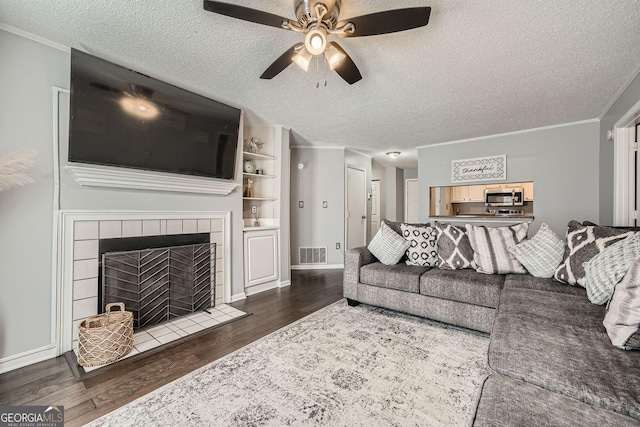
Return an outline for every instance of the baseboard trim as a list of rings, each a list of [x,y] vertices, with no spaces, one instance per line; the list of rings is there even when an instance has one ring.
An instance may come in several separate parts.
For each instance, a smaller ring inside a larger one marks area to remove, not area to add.
[[[289,280],[285,280],[287,281],[282,281],[279,283],[279,287],[286,287],[291,285],[291,281]]]
[[[231,303],[239,301],[246,299],[247,296],[244,291],[240,293],[231,296]]]
[[[342,269],[344,268],[344,264],[323,264],[319,265],[316,264],[312,265],[291,265],[291,270],[316,270],[337,269]]]
[[[53,343],[46,346],[38,348],[15,355],[0,359],[0,374],[40,362],[46,360],[54,358],[57,356],[57,346]]]

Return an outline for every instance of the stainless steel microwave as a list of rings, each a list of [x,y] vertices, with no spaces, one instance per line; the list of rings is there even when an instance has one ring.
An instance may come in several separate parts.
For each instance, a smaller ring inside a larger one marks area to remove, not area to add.
[[[485,190],[485,206],[523,206],[524,198],[524,192],[522,187],[515,187],[513,188],[489,188]]]

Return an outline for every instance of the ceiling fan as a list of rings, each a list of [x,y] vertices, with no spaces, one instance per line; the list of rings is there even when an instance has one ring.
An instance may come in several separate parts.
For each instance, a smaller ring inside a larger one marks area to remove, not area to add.
[[[204,10],[247,21],[293,31],[305,34],[305,41],[295,44],[271,64],[259,78],[264,79],[272,79],[294,62],[306,71],[313,57],[323,55],[326,59],[331,69],[335,71],[349,84],[353,84],[362,79],[360,72],[351,58],[335,41],[328,42],[327,37],[332,34],[341,37],[359,37],[392,33],[417,28],[428,24],[431,7],[418,7],[390,10],[361,16],[343,20],[339,18],[342,0],[293,0],[297,20],[293,20],[263,11],[218,1],[204,0]]]

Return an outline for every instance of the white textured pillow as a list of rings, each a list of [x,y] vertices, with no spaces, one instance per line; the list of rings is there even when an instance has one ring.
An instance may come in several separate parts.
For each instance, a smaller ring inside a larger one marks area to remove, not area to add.
[[[386,265],[396,265],[410,246],[410,242],[405,239],[389,227],[382,221],[382,225],[368,246],[369,251],[382,263]]]
[[[543,278],[550,278],[554,276],[555,271],[563,259],[564,251],[564,242],[550,229],[546,223],[543,223],[535,236],[516,245],[508,248],[509,252],[514,255],[519,262],[523,265],[532,276]]]
[[[403,223],[401,226],[402,235],[406,240],[410,242],[410,247],[406,250],[407,258],[406,263],[407,265],[435,267],[438,263],[436,242],[437,244],[437,232],[435,228],[429,227],[415,226]]]
[[[592,303],[600,305],[605,304],[611,297],[614,291],[615,286],[625,275],[631,264],[636,258],[640,257],[640,233],[635,233],[625,239],[617,242],[608,247],[583,265],[585,272],[587,296]]]
[[[603,322],[612,344],[619,348],[627,350],[640,349],[640,259],[636,259],[632,263],[629,269],[620,283],[616,285]]]
[[[474,252],[474,261],[477,266],[476,271],[487,274],[499,274],[526,273],[525,269],[520,263],[508,250],[508,248],[517,244],[526,239],[528,230],[528,223],[524,222],[519,224],[506,227],[493,227],[477,226],[466,224],[467,233]]]

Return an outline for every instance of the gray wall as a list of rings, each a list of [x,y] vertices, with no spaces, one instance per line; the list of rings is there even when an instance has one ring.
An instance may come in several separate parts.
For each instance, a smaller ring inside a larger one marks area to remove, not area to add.
[[[36,183],[0,193],[0,235],[2,239],[0,246],[0,359],[48,345],[51,341],[51,289],[53,218],[52,103],[53,97],[52,86],[69,87],[69,57],[66,53],[0,30],[0,51],[2,55],[0,66],[0,157],[24,148],[38,151],[37,163],[31,175],[36,179]]]
[[[393,221],[404,221],[404,180],[406,175],[406,171],[392,166],[384,166],[374,161],[372,170],[373,178],[380,181],[380,200],[381,218]],[[409,173],[411,177],[414,172],[417,179],[418,169],[412,169]]]
[[[613,142],[607,140],[607,131],[613,129],[616,122],[636,104],[640,101],[640,74],[639,73],[630,84],[601,119],[600,126],[600,167],[599,171],[600,179],[600,220],[602,224],[613,224],[613,204],[614,182],[614,146]]]
[[[328,251],[327,264],[343,264],[342,252],[335,249],[335,245],[338,241],[343,249],[345,243],[344,228],[345,196],[344,192],[345,156],[345,149],[325,149],[291,148],[291,177],[291,225],[290,229],[291,253],[291,265],[299,265],[298,247],[313,247],[326,246]],[[328,208],[322,208],[322,201],[328,201]],[[304,201],[304,208],[299,208],[299,201]],[[302,170],[298,169],[299,162],[305,166]]]
[[[418,177],[418,168],[413,168],[415,169],[405,169],[404,172],[404,180],[411,179],[417,179]]]
[[[420,199],[420,219],[425,222],[428,218],[429,186],[451,186],[450,166],[452,160],[507,154],[507,181],[533,181],[535,190],[534,210],[535,220],[531,227],[531,235],[537,231],[541,223],[546,222],[559,236],[564,236],[568,221],[572,219],[592,221],[598,223],[600,219],[598,167],[599,169],[599,122],[592,122],[518,134],[499,136],[462,143],[422,148],[418,148],[419,164],[419,192],[428,196]]]

